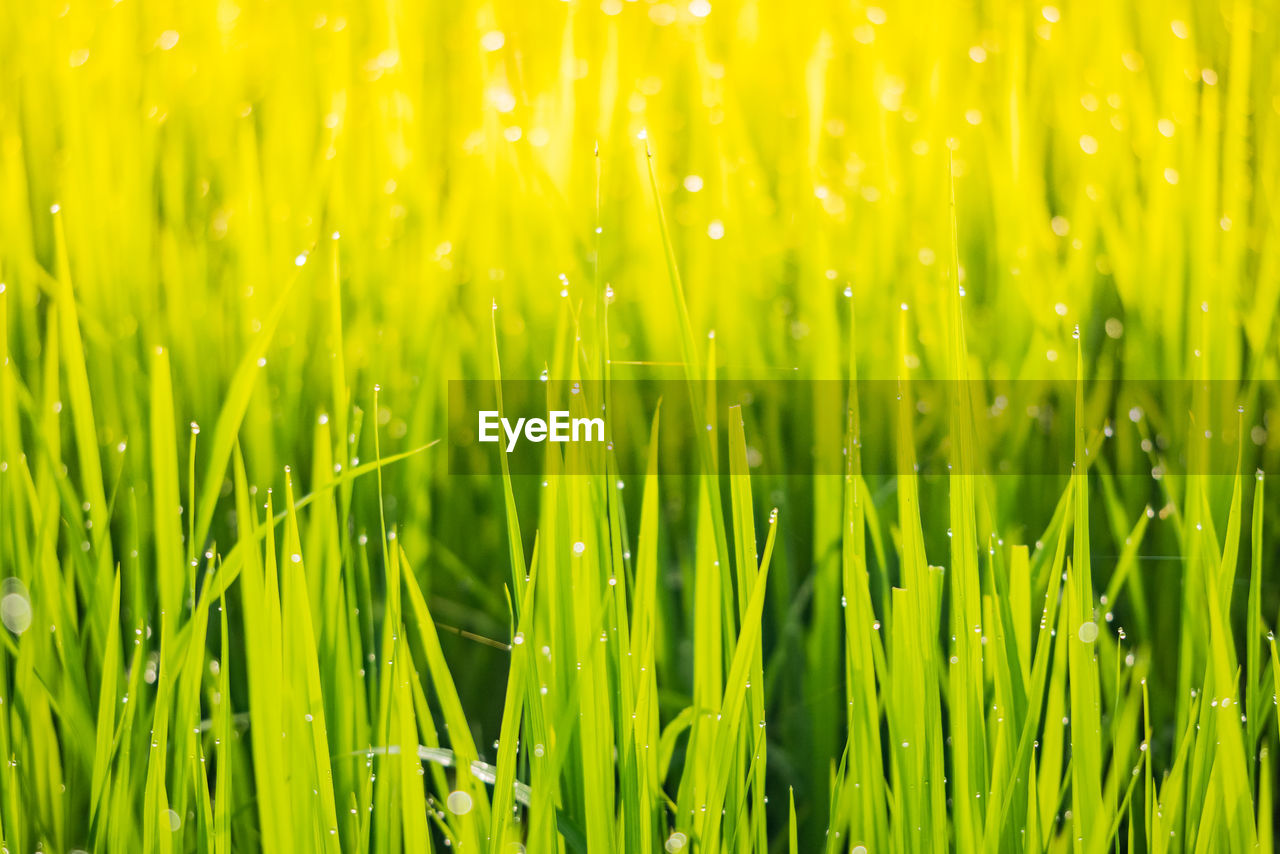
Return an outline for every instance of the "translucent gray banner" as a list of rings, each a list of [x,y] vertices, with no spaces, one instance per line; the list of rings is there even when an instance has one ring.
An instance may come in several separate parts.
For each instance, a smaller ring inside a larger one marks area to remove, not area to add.
[[[856,469],[870,476],[905,472],[1028,475],[1059,475],[1074,472],[1077,459],[1119,475],[1229,474],[1261,468],[1278,453],[1267,426],[1275,422],[1280,386],[1273,382],[1121,380],[1085,382],[1024,380],[938,381],[730,380],[691,382],[683,380],[563,381],[559,380],[453,381],[449,383],[448,460],[450,474],[489,475],[500,473],[503,456],[512,475],[637,474],[647,470],[651,437],[656,425],[658,469],[663,474],[729,473],[735,454],[754,473],[765,475],[842,475]],[[732,419],[739,418],[745,445],[734,454],[730,442]]]

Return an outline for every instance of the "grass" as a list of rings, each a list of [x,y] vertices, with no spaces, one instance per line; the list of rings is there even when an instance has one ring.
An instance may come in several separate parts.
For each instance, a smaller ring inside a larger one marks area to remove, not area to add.
[[[0,18],[0,682],[0,836],[6,851],[753,852],[1273,851],[1280,597],[1270,564],[1277,513],[1262,472],[1274,468],[1280,106],[1277,10],[1257,2],[813,4],[623,2],[356,4],[318,2],[121,3],[8,4]],[[664,410],[692,414],[673,427],[656,410],[608,424],[612,439],[643,449],[638,467],[595,445],[547,446],[540,473],[449,474],[449,379],[535,380],[541,375],[623,392],[629,379],[665,382]],[[1003,380],[1041,380],[1063,391],[1063,471],[995,474],[989,462],[1036,458],[1035,418],[986,421]],[[793,398],[725,399],[712,380],[730,378],[787,383]],[[944,380],[956,393],[927,417],[914,380]],[[764,471],[758,460],[804,459],[816,476]],[[903,382],[891,403],[868,397],[869,381]],[[840,418],[819,416],[835,382]],[[939,447],[952,470],[929,468]]]

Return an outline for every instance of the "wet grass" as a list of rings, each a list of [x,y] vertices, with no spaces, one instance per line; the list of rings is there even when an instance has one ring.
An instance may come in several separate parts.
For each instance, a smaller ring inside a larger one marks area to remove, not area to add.
[[[813,5],[639,2],[178,5],[126,0],[112,4],[9,4],[0,19],[0,647],[0,835],[7,851],[841,851],[1272,851],[1277,728],[1273,503],[1263,495],[1276,362],[1279,18],[1267,3]],[[666,380],[700,417],[687,468],[669,468],[658,417],[607,425],[649,448],[635,475],[598,446],[548,446],[544,476],[447,473],[448,379]],[[1072,389],[1071,470],[1060,475],[985,474],[983,462],[1031,448],[1027,427],[980,428],[993,379],[1045,379]],[[848,381],[847,418],[816,419],[794,401],[717,401],[705,380],[721,377]],[[1114,409],[1094,381],[1204,380],[1242,412],[1174,457],[1164,439],[1217,421],[1207,393]],[[909,383],[894,412],[858,402],[856,379],[955,379],[958,392],[920,436]],[[756,460],[808,456],[819,476],[760,475]],[[894,437],[896,476],[862,450],[872,432]],[[944,447],[952,474],[917,472],[919,446]],[[1208,457],[1223,450],[1238,463],[1209,475]]]

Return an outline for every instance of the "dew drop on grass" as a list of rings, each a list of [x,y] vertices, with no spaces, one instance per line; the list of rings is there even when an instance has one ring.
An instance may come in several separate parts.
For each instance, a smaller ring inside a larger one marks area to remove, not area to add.
[[[0,584],[0,620],[8,630],[16,634],[21,634],[29,628],[32,622],[33,614],[29,595],[23,582],[15,577],[9,577]]]
[[[449,811],[454,814],[460,816],[469,813],[472,808],[472,800],[469,794],[461,790],[457,790],[450,793],[447,798],[446,805]]]
[[[664,845],[664,850],[670,854],[681,851],[686,847],[688,840],[687,836],[682,832],[676,831],[669,836]]]
[[[573,546],[573,550],[576,555],[580,555],[584,553],[586,547],[584,541],[576,541]]]
[[[181,818],[178,813],[169,808],[166,812],[169,827],[171,831],[176,832],[182,826]]]
[[[1085,643],[1090,644],[1094,642],[1098,635],[1098,628],[1097,624],[1091,621],[1087,621],[1080,625],[1078,632],[1078,636],[1081,641]]]

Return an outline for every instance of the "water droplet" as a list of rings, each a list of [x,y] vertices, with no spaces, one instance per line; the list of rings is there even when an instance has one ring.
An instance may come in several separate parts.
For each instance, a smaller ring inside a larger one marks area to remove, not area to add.
[[[469,813],[472,808],[472,800],[469,794],[461,790],[457,790],[450,793],[446,800],[446,805],[449,811],[454,814],[460,816]]]
[[[20,634],[26,631],[32,623],[33,615],[29,594],[23,582],[15,577],[9,577],[0,584],[0,622],[14,634]]]

